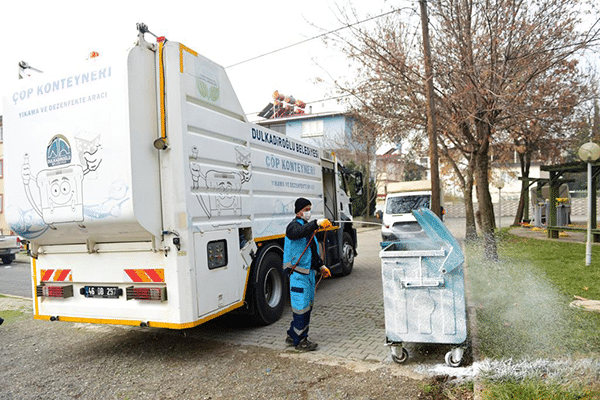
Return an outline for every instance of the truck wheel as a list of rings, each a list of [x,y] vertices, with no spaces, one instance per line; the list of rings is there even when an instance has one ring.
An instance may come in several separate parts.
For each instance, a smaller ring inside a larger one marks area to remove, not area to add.
[[[285,289],[286,286],[282,269],[282,257],[274,252],[267,252],[259,261],[254,295],[255,307],[255,316],[261,324],[270,324],[280,319],[284,309]]]
[[[10,255],[5,255],[1,256],[2,261],[4,265],[8,265],[12,263],[15,259],[15,255],[13,254],[8,254]]]
[[[351,237],[349,233],[344,232],[343,236],[342,251],[342,258],[341,262],[342,266],[342,276],[346,276],[351,274],[353,268],[355,251],[353,242]]]

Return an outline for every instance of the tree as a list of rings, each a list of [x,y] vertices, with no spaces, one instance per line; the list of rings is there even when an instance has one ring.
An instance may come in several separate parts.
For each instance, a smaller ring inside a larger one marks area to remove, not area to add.
[[[512,142],[519,157],[521,172],[523,178],[519,203],[513,225],[518,225],[523,219],[524,208],[528,206],[525,202],[529,186],[527,181],[534,152],[540,152],[550,163],[565,162],[563,149],[572,147],[572,143],[576,140],[577,133],[581,128],[582,114],[583,110],[581,106],[590,100],[591,90],[586,78],[580,74],[575,61],[568,62],[564,61],[551,70],[540,76],[532,82],[531,90],[523,93],[526,98],[518,103],[523,104],[518,108],[510,111],[511,117],[506,119],[505,129],[508,134],[507,142]]]
[[[553,86],[552,76],[573,62],[577,55],[599,40],[598,25],[585,32],[577,31],[580,6],[584,3],[578,0],[540,0],[533,2],[522,0],[431,0],[430,6],[433,28],[432,40],[435,91],[440,123],[443,127],[442,152],[457,166],[456,171],[465,174],[464,187],[468,191],[470,179],[474,181],[481,218],[486,259],[497,259],[494,212],[489,189],[489,147],[505,134],[504,126],[538,120],[543,102],[535,106],[533,100],[542,82]],[[398,138],[423,137],[425,96],[424,75],[419,58],[411,46],[417,34],[402,23],[397,15],[382,22],[372,32],[355,26],[352,30],[353,40],[346,40],[346,54],[360,65],[355,86],[339,86],[343,91],[354,94],[354,107],[381,120],[389,135]],[[537,132],[520,127],[518,135],[528,135]],[[531,115],[527,118],[522,114],[526,111]],[[459,164],[467,166],[461,170]]]
[[[551,75],[571,62],[579,52],[593,45],[600,38],[598,29],[581,33],[577,31],[579,6],[583,3],[577,0],[541,0],[534,2],[519,0],[433,0],[433,8],[440,25],[435,40],[439,50],[438,74],[442,76],[452,76],[452,86],[443,93],[467,115],[465,122],[471,126],[474,133],[471,143],[475,160],[475,174],[477,198],[482,218],[482,227],[485,243],[485,254],[487,259],[497,259],[496,245],[494,233],[495,223],[488,179],[490,145],[499,133],[502,125],[520,108],[537,112],[530,102],[542,77]]]
[[[363,215],[368,216],[372,215],[374,211],[377,193],[374,182],[371,178],[372,174],[371,167],[374,164],[376,149],[378,127],[377,124],[357,114],[351,114],[352,128],[349,139],[345,134],[340,136],[339,140],[333,140],[328,142],[327,148],[335,152],[337,156],[349,169],[360,170],[364,176],[364,186],[363,194],[353,202],[353,215],[358,216]],[[351,190],[353,194],[356,192],[353,186]]]

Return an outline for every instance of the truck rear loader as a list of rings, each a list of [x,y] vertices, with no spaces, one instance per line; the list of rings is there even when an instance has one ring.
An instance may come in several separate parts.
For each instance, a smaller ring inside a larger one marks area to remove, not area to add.
[[[80,67],[66,68],[58,74],[34,74],[31,78],[20,80],[4,99],[5,120],[6,210],[8,224],[20,236],[27,239],[32,268],[34,315],[35,319],[187,329],[236,309],[247,311],[265,325],[279,319],[283,311],[287,283],[282,268],[283,239],[286,227],[294,216],[294,200],[304,196],[313,203],[313,216],[338,221],[325,234],[325,262],[334,274],[346,275],[352,272],[357,243],[350,210],[350,200],[344,189],[347,177],[333,154],[248,122],[224,69],[185,45],[158,37],[156,43],[146,42],[147,27],[139,23],[137,45],[125,52],[91,58]]]

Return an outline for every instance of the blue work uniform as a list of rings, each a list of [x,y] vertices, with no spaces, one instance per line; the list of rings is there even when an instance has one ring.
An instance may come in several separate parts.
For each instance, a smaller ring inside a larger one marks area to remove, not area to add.
[[[310,317],[314,301],[316,274],[322,264],[319,254],[317,243],[317,238],[312,235],[318,228],[316,221],[307,222],[300,218],[296,218],[287,226],[284,247],[284,254],[283,261],[284,267],[288,272],[295,264],[296,266],[290,276],[290,297],[293,317],[288,334],[293,340],[295,347],[303,339],[308,336]],[[313,237],[309,245],[307,243]]]

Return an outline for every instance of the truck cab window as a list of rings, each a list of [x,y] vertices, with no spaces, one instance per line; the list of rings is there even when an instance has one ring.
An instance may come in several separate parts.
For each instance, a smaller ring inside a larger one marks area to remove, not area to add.
[[[429,208],[430,200],[430,195],[415,195],[413,196],[392,197],[388,199],[386,212],[389,214],[400,214],[409,213],[413,210],[418,209],[422,207]]]

